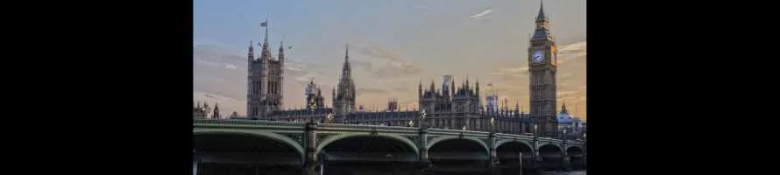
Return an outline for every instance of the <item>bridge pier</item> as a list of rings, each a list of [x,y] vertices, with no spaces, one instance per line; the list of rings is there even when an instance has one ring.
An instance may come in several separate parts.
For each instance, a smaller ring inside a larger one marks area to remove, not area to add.
[[[304,136],[305,134],[305,151],[306,151],[304,163],[304,167],[303,174],[306,175],[316,175],[318,174],[315,169],[318,163],[316,155],[317,140],[317,136],[316,132],[317,128],[317,124],[313,122],[306,123],[305,131]]]
[[[488,167],[488,174],[497,174],[499,173],[498,166],[500,163],[497,157],[496,146],[497,148],[496,141],[496,137],[495,133],[491,132],[488,137],[489,156]]]
[[[571,166],[571,162],[569,156],[568,157],[567,155],[562,158],[562,165],[561,163],[562,167],[560,167],[564,170],[570,170]]]
[[[197,158],[193,155],[193,165],[192,163],[193,171],[193,175],[197,175],[198,173],[198,168],[199,162]]]
[[[419,152],[418,167],[417,167],[421,175],[422,174],[427,170],[427,169],[431,167],[431,162],[428,156],[427,139],[428,141],[428,128],[423,126],[419,128],[418,139],[418,148]]]
[[[522,175],[523,173],[523,154],[521,151],[518,156],[518,165],[519,175]]]

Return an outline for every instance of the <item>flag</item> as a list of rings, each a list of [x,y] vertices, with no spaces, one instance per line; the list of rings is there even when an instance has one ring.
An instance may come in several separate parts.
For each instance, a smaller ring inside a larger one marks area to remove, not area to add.
[[[268,23],[267,20],[266,22],[262,22],[260,23],[261,27],[267,27]]]

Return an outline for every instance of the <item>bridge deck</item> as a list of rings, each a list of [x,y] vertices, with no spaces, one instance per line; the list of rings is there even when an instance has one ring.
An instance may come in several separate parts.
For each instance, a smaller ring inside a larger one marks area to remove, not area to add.
[[[199,158],[202,163],[216,163],[239,164],[249,164],[272,165],[302,165],[302,160],[299,156],[295,154],[283,153],[264,153],[260,154],[254,153],[196,153],[194,156]]]
[[[468,152],[445,152],[443,153],[429,153],[429,156],[428,156],[430,160],[482,160],[488,160],[489,156],[488,155],[484,153]]]
[[[324,155],[326,155],[326,160],[331,161],[375,161],[379,162],[383,161],[402,162],[414,162],[418,160],[416,153],[361,153],[339,152],[328,152]]]

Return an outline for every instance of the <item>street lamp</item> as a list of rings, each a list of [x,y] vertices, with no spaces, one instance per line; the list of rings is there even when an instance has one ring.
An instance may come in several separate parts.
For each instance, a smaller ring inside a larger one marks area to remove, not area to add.
[[[425,125],[425,121],[426,115],[427,115],[425,110],[424,109],[420,111],[420,114],[421,118],[420,116],[421,121],[419,121],[420,125],[421,128],[426,126],[423,125]]]
[[[539,157],[538,138],[538,124],[534,124],[533,142],[534,150],[535,148],[534,155],[534,160],[536,161],[540,161],[541,159],[540,155]]]
[[[538,130],[538,125],[536,124],[534,124],[534,136],[536,137]]]
[[[327,124],[328,123],[332,123],[333,121],[333,117],[332,113],[328,113],[326,117]]]
[[[494,126],[495,122],[495,118],[490,118],[491,132],[495,132],[495,127]]]

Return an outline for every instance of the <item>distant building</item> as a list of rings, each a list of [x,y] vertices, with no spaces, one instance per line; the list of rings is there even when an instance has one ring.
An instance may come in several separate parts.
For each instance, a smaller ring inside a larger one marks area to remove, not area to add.
[[[218,106],[219,105],[215,103],[215,105],[212,116],[211,118],[214,119],[221,119],[221,116],[220,111]]]
[[[349,46],[346,47],[343,65],[338,84],[332,91],[332,108],[324,107],[324,99],[313,81],[307,87],[306,108],[282,110],[282,99],[284,60],[283,46],[279,48],[278,60],[272,59],[268,44],[268,31],[267,27],[260,60],[256,60],[253,48],[250,44],[248,59],[249,63],[247,113],[248,118],[255,119],[285,121],[311,121],[394,126],[419,126],[424,116],[426,126],[436,128],[476,130],[518,134],[534,132],[544,136],[556,136],[561,128],[572,129],[572,133],[582,133],[585,129],[585,124],[575,117],[570,116],[564,108],[558,116],[556,110],[556,97],[557,47],[549,28],[548,19],[541,8],[535,21],[536,27],[528,49],[530,97],[530,114],[521,112],[517,103],[512,111],[505,100],[502,106],[495,92],[486,96],[487,105],[482,105],[479,81],[472,85],[467,78],[460,85],[456,85],[455,78],[450,75],[445,75],[440,89],[436,89],[433,79],[429,88],[424,89],[421,81],[418,85],[418,110],[399,110],[397,100],[390,100],[387,110],[370,110],[379,112],[368,112],[360,105],[356,110],[356,83],[353,79],[349,58]],[[423,111],[426,115],[422,116]]]
[[[565,129],[567,133],[567,137],[572,138],[576,138],[581,137],[584,132],[584,123],[581,119],[570,114],[566,108],[565,103],[562,106],[561,112],[557,115],[558,128],[558,132],[562,134]]]
[[[285,60],[283,44],[280,44],[277,59],[274,59],[269,48],[267,22],[265,22],[266,30],[261,52],[259,56],[255,54],[252,40],[250,43],[248,57],[248,72],[247,81],[248,85],[247,92],[247,116],[250,118],[257,118],[280,110],[283,105],[283,90],[284,60]]]
[[[306,109],[310,110],[314,109],[325,108],[324,101],[324,97],[322,96],[320,87],[314,83],[312,78],[310,84],[308,84],[305,90],[305,97],[306,97],[305,101],[307,102],[305,106],[306,106]]]
[[[398,103],[397,99],[391,99],[388,101],[388,105],[387,112],[393,112],[398,111]]]
[[[197,102],[196,106],[193,109],[193,119],[205,119],[206,117],[208,105],[204,103],[204,107],[201,107],[200,102]]]

